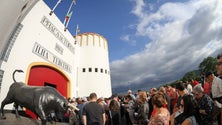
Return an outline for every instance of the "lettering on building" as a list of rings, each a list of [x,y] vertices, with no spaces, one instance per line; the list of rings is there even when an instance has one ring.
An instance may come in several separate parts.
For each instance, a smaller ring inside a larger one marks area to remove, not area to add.
[[[57,26],[55,26],[44,16],[41,21],[41,22],[44,26],[44,27],[50,31],[62,44],[63,42],[63,46],[64,45],[74,54],[75,49],[71,44],[71,42],[67,40],[63,34],[55,27]]]
[[[33,49],[33,53],[39,56],[49,62],[54,64],[63,69],[71,73],[72,72],[72,68],[71,65],[70,65],[61,59],[56,56],[52,53],[40,45],[41,44],[35,43]]]
[[[63,51],[64,49],[56,43],[55,50],[62,55],[63,55]]]

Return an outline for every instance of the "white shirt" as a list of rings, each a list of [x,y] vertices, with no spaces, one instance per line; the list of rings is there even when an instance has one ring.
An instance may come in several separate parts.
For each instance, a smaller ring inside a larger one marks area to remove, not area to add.
[[[190,95],[192,91],[192,87],[189,83],[187,86],[187,90]]]
[[[211,87],[212,92],[212,96],[213,98],[222,97],[222,80],[219,78],[215,76],[212,83],[212,89]]]

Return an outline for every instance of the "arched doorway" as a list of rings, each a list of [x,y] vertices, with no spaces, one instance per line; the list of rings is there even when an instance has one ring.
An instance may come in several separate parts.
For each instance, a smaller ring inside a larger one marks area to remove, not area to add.
[[[50,86],[56,88],[63,96],[67,98],[68,96],[68,81],[67,77],[58,70],[52,67],[47,66],[43,65],[37,65],[39,66],[35,66],[31,67],[28,79],[28,85],[33,86]],[[26,114],[32,117],[32,118],[37,119],[37,116],[35,114],[28,110],[26,110]]]

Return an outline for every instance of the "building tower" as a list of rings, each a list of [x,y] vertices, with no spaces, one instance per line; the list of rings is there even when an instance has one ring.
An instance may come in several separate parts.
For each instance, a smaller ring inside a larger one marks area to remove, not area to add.
[[[77,86],[76,84],[78,96],[88,96],[91,92],[96,92],[98,96],[106,97],[110,97],[112,93],[111,90],[111,85],[110,70],[109,65],[108,48],[108,44],[106,39],[102,36],[96,33],[81,33],[83,34],[78,34],[76,37],[76,41],[78,45],[79,43],[80,48],[79,55],[79,65],[77,69],[78,71],[77,76],[78,74]]]

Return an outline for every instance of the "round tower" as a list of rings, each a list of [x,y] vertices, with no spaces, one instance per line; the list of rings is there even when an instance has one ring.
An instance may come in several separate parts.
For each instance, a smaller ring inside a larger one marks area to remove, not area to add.
[[[110,71],[109,64],[108,47],[108,43],[106,39],[102,36],[96,33],[81,33],[83,34],[78,34],[76,37],[76,44],[80,45],[79,58],[78,74],[77,87],[77,95],[82,96],[88,96],[91,92],[96,92],[98,96],[109,97],[110,97],[112,93],[111,90],[111,84]]]

